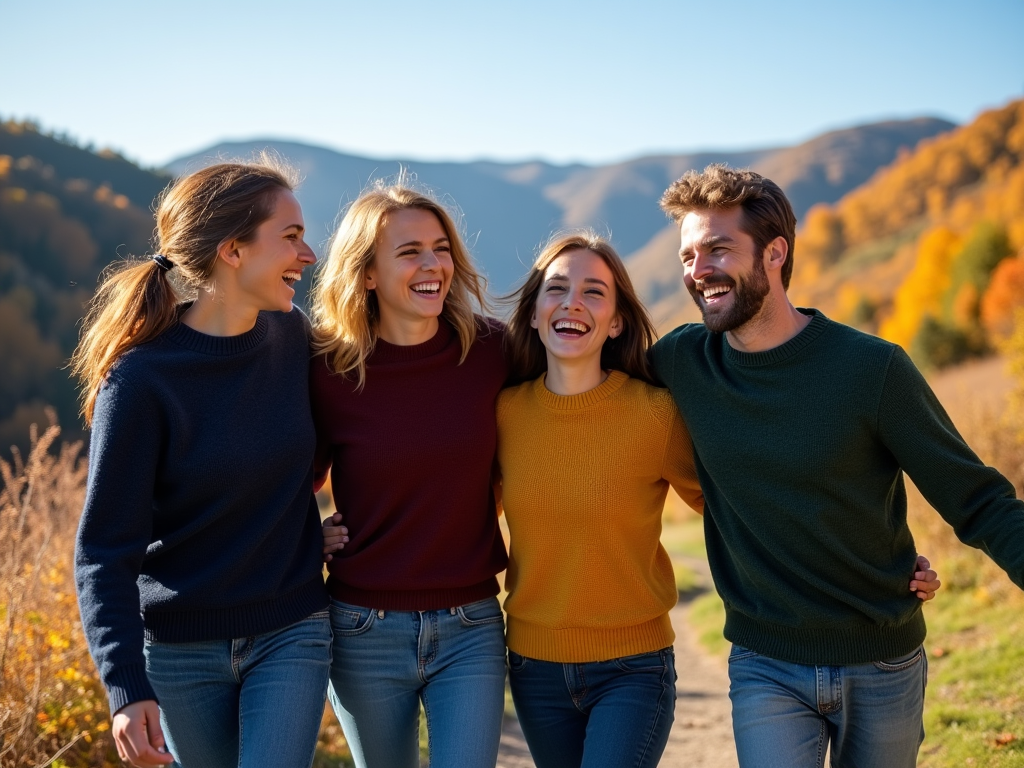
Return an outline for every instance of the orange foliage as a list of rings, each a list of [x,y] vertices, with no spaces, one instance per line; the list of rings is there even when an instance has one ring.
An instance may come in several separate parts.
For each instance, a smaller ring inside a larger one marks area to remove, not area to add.
[[[963,241],[946,227],[939,227],[926,233],[920,242],[914,267],[895,294],[893,314],[881,325],[879,335],[908,349],[925,317],[938,317],[941,310],[941,302],[950,285],[950,267]]]
[[[980,314],[982,325],[995,339],[1005,339],[1014,331],[1015,310],[1024,309],[1024,249],[1018,256],[1005,259],[999,263],[993,272],[989,285],[981,299]]]
[[[801,258],[825,264],[835,262],[836,252],[896,234],[926,217],[934,225],[945,224],[955,231],[964,232],[981,218],[1006,227],[1015,249],[1024,246],[1024,100],[1018,100],[1004,107],[983,113],[974,122],[951,132],[921,142],[918,147],[875,175],[872,180],[850,193],[835,205],[808,214],[806,225],[801,231]]]

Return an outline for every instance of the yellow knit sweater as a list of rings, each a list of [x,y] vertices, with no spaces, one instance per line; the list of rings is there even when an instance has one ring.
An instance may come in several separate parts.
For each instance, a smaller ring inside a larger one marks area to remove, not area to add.
[[[660,542],[662,510],[670,483],[690,506],[702,511],[703,500],[694,468],[691,440],[669,393],[614,370],[599,387],[577,396],[558,396],[545,388],[544,377],[501,392],[497,405],[498,453],[502,477],[502,499],[511,535],[510,562],[506,579],[507,647],[524,656],[555,662],[591,662],[653,651],[672,645],[674,634],[667,614],[678,599],[671,562]]]

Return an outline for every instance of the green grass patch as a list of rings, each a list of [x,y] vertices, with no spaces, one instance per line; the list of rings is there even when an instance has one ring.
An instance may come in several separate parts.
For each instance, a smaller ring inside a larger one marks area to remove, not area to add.
[[[676,587],[679,594],[684,595],[698,590],[704,586],[702,578],[686,563],[673,557],[672,562],[675,578]]]
[[[698,558],[706,558],[702,518],[691,513],[680,521],[667,520],[663,522],[661,541],[667,551],[674,559],[679,556]]]

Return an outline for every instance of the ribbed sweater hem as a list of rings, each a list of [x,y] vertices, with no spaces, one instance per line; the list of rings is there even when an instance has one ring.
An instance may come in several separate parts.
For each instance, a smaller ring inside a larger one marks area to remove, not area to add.
[[[446,609],[463,605],[497,595],[499,591],[497,580],[493,577],[471,586],[428,590],[365,590],[346,585],[330,578],[327,584],[330,595],[336,600],[368,608],[397,611],[421,611]]]
[[[670,618],[667,612],[647,622],[625,627],[551,628],[527,622],[508,615],[506,640],[508,648],[523,656],[545,661],[565,663],[584,663],[601,661],[660,650],[673,644],[675,637]]]
[[[860,623],[832,623],[827,626],[808,628],[794,628],[757,620],[727,609],[724,635],[730,642],[771,658],[806,665],[845,665],[866,663],[894,658],[908,654],[923,643],[927,634],[922,610],[917,610],[905,624],[889,626]]]
[[[204,610],[160,611],[149,609],[144,612],[145,639],[150,642],[195,642],[253,636],[283,628],[327,607],[328,599],[321,575],[317,574],[313,579],[289,593],[272,599],[249,605]]]
[[[107,689],[110,712],[112,716],[121,708],[136,701],[157,700],[156,695],[147,677],[144,664],[139,664],[119,666],[104,683]]]

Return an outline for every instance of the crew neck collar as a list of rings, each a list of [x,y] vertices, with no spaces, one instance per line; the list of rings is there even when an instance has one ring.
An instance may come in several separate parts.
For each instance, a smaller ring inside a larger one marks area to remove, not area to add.
[[[534,381],[533,386],[534,393],[542,405],[553,410],[575,410],[591,406],[604,400],[622,387],[629,377],[626,373],[612,369],[604,382],[593,389],[574,395],[559,395],[548,390],[545,383],[546,379],[546,373]]]
[[[267,312],[260,311],[253,328],[241,334],[230,336],[215,336],[203,333],[190,327],[180,320],[165,333],[165,338],[180,346],[200,353],[219,356],[233,355],[254,349],[261,344],[267,335],[268,325]]]
[[[799,353],[820,336],[827,328],[831,322],[819,311],[815,309],[797,308],[799,312],[810,317],[810,322],[795,336],[786,342],[776,347],[758,352],[745,352],[734,349],[722,333],[722,341],[726,360],[735,365],[746,367],[755,367],[775,364],[786,360]]]
[[[384,363],[417,360],[427,358],[440,352],[449,344],[455,334],[454,329],[446,319],[439,318],[437,331],[433,337],[427,341],[420,344],[410,345],[395,345],[378,337],[371,358],[371,363]]]

